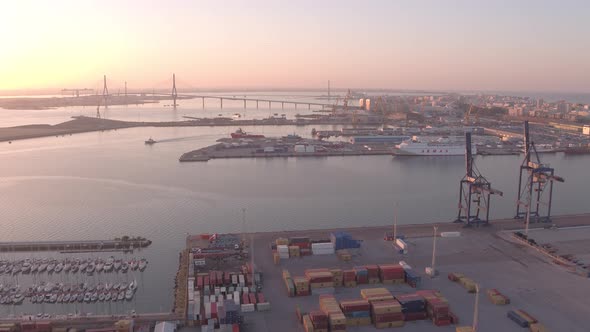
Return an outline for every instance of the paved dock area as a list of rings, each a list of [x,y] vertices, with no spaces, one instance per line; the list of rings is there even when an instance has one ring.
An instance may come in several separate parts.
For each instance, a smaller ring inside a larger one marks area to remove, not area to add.
[[[447,280],[447,273],[459,271],[479,283],[482,289],[480,296],[479,331],[520,331],[524,330],[506,317],[507,310],[523,309],[539,319],[551,331],[588,331],[587,315],[590,311],[590,279],[573,274],[558,266],[553,264],[534,252],[508,240],[498,234],[503,230],[522,228],[522,221],[500,220],[485,228],[463,229],[457,224],[441,224],[438,231],[461,230],[460,238],[437,238],[437,268],[441,274],[432,280],[424,274],[424,268],[431,265],[432,253],[432,225],[411,225],[398,227],[399,233],[408,236],[409,252],[405,256],[395,252],[389,242],[383,240],[383,231],[390,231],[392,227],[379,227],[347,229],[353,237],[364,241],[349,263],[341,261],[334,255],[311,256],[281,260],[279,266],[273,263],[269,244],[277,237],[307,235],[314,239],[328,238],[329,230],[255,234],[255,265],[264,273],[265,295],[272,305],[271,313],[245,313],[246,331],[301,331],[302,327],[298,324],[295,313],[296,304],[306,311],[319,308],[318,295],[288,298],[281,275],[282,269],[288,269],[293,276],[303,275],[306,268],[351,268],[358,265],[393,263],[403,260],[422,276],[422,289],[438,289],[450,302],[451,310],[458,315],[461,325],[471,325],[473,316],[474,296],[458,284]],[[590,232],[585,227],[583,232],[565,229],[554,230],[542,229],[543,224],[531,225],[541,229],[530,231],[543,242],[555,242],[562,246],[573,246],[580,257],[590,252],[590,247],[586,245],[590,239]],[[437,327],[430,321],[409,322],[397,331],[421,332],[436,331],[454,331],[455,326]],[[554,218],[554,223],[561,226],[578,226],[590,224],[590,215],[574,215]],[[354,288],[336,288],[335,296],[339,299],[349,299],[360,298],[360,288],[384,287],[384,284],[358,286]],[[495,287],[511,299],[512,303],[505,306],[496,306],[488,300],[484,290]],[[416,290],[404,285],[385,285],[393,294],[410,293]],[[347,331],[376,331],[374,326],[348,327]]]

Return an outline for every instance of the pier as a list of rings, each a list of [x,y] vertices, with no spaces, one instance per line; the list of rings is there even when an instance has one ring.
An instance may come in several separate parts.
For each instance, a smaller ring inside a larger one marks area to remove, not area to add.
[[[24,252],[47,251],[78,252],[107,251],[132,251],[136,249],[148,247],[153,242],[149,240],[141,238],[130,238],[128,239],[102,240],[57,241],[34,241],[12,242],[0,242],[0,252]]]

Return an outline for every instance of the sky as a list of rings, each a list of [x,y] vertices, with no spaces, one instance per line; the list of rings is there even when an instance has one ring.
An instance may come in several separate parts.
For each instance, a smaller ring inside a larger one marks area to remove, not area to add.
[[[0,90],[87,88],[101,88],[103,75],[107,75],[110,89],[121,88],[126,80],[130,88],[164,88],[170,85],[172,73],[176,73],[178,89],[237,88],[324,88],[330,79],[334,88],[453,90],[469,90],[590,92],[590,1],[500,0],[302,0],[244,1],[150,0],[21,0],[17,1],[0,1]]]

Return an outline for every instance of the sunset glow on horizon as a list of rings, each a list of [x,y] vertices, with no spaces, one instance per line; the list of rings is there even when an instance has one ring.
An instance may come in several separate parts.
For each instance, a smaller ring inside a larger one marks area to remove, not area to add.
[[[0,90],[32,89],[97,88],[105,73],[115,89],[127,81],[129,86],[139,88],[165,88],[174,71],[183,88],[321,88],[331,79],[335,88],[368,88],[460,90],[589,91],[590,22],[586,17],[590,7],[586,1],[391,1],[118,1],[113,0],[91,1],[24,1],[5,1],[0,6]]]

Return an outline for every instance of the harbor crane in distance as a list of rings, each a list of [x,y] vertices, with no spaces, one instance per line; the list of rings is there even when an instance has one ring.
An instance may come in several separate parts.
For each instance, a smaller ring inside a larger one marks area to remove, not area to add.
[[[474,159],[472,151],[471,136],[471,132],[465,132],[465,139],[466,143],[465,145],[466,175],[460,180],[460,185],[458,209],[458,214],[455,223],[464,223],[465,227],[478,226],[487,226],[489,223],[490,197],[493,194],[503,196],[503,192],[492,188],[490,183],[477,169],[474,163]],[[482,209],[485,214],[480,216]]]
[[[562,177],[555,175],[555,170],[548,164],[542,164],[534,143],[530,138],[529,133],[529,124],[526,120],[524,123],[524,151],[525,157],[520,167],[518,191],[515,219],[524,219],[529,213],[529,219],[534,222],[551,222],[551,214],[553,187],[553,181],[562,182],[566,181]],[[547,202],[542,202],[545,191],[549,192],[544,196],[548,196]],[[543,215],[542,205],[546,207],[546,214]]]

